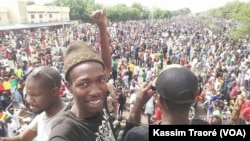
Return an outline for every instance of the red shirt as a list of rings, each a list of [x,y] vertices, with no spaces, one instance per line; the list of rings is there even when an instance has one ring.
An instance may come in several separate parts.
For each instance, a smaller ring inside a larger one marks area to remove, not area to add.
[[[155,120],[157,121],[161,121],[162,117],[162,111],[158,106],[155,111]]]
[[[59,92],[59,96],[63,96],[65,90],[65,86],[66,85],[62,84],[60,89]]]
[[[25,51],[29,56],[30,54],[30,49],[28,45],[26,48],[25,46]]]
[[[240,87],[236,85],[237,86],[233,87],[229,95],[231,99],[232,98],[236,98],[237,97],[237,93],[239,89],[240,91]]]

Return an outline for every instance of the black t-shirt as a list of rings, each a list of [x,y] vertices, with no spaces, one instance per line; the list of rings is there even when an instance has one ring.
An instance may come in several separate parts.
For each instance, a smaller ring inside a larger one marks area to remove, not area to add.
[[[133,73],[130,69],[129,71],[128,69],[127,74],[129,77],[129,79],[131,82]]]
[[[111,126],[112,126],[109,121],[109,116],[105,109],[101,113],[94,117],[89,118],[85,119],[81,119],[77,117],[71,112],[70,111],[57,119],[52,127],[52,130],[49,139],[49,141],[78,141],[82,140],[91,141],[114,141],[116,140],[113,133]]]

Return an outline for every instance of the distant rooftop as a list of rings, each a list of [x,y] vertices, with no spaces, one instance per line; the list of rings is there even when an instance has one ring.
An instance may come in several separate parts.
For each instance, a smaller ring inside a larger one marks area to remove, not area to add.
[[[73,24],[73,22],[69,22],[69,21],[67,22],[55,22],[41,23],[25,24],[12,24],[0,25],[0,31],[7,30],[23,29],[32,28],[45,27],[54,26],[61,25],[65,24],[63,25],[69,24]]]

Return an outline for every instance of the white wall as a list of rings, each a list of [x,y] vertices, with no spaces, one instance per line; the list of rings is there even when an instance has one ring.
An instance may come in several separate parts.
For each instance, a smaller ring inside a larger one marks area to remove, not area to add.
[[[8,9],[5,7],[0,7],[0,24],[10,24],[10,22],[8,16]]]
[[[27,6],[27,13],[28,22],[31,23],[48,22],[54,22],[65,21],[69,21],[69,13],[70,11],[68,7],[59,7],[45,6],[41,6],[33,5],[31,6]],[[43,17],[41,18],[40,19],[40,14]],[[31,17],[33,14],[34,18]],[[63,20],[61,19],[62,17],[63,19]]]
[[[8,7],[9,11],[8,10],[9,16],[10,18],[9,23],[14,24],[12,23],[18,24],[22,23],[21,22],[19,11],[19,7],[17,1],[23,1],[24,3],[24,0],[5,0],[3,1],[5,2],[1,2],[1,6],[6,7]],[[4,0],[2,0],[0,0],[2,1]]]

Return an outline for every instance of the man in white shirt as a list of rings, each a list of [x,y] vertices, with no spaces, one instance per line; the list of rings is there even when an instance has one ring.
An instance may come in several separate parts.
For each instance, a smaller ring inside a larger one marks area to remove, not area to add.
[[[149,67],[146,73],[147,73],[146,79],[147,81],[151,81],[151,79],[153,75],[152,69]]]
[[[59,91],[61,86],[61,77],[59,73],[55,69],[46,66],[42,66],[35,69],[31,71],[26,80],[25,86],[27,95],[27,101],[29,105],[30,110],[31,110],[38,115],[35,118],[31,123],[20,135],[11,137],[4,138],[0,138],[0,141],[30,141],[36,137],[37,141],[43,141],[48,140],[49,135],[51,130],[52,123],[56,117],[63,114],[66,109],[66,105],[62,102],[59,95]]]
[[[136,99],[136,94],[134,89],[133,89],[131,90],[130,91],[131,95],[130,96],[129,102],[130,106],[130,112],[131,112],[134,105],[134,103]]]

